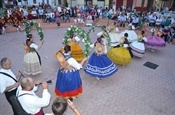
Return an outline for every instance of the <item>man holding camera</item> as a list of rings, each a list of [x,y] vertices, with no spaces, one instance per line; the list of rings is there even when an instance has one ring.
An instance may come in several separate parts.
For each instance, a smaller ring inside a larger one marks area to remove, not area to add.
[[[37,83],[35,84],[32,78],[28,77],[24,78],[23,78],[20,83],[21,84],[18,89],[17,92],[16,96],[17,96],[20,103],[23,109],[28,113],[34,115],[43,115],[44,113],[42,108],[48,105],[50,102],[51,95],[50,94],[48,91],[47,86],[48,88],[47,82],[42,82],[43,91],[42,96],[41,98],[36,95],[35,92],[37,89],[37,84],[41,84],[39,83]]]

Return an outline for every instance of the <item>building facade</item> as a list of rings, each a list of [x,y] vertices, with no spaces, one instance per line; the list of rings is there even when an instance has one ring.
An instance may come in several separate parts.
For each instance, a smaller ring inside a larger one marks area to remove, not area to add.
[[[68,4],[66,5],[71,6],[80,6],[91,5],[95,6],[96,5],[100,7],[100,6],[105,7],[113,7],[115,10],[121,7],[121,6],[125,6],[127,8],[131,8],[135,7],[137,10],[142,11],[157,9],[157,10],[161,10],[161,8],[166,7],[170,8],[175,10],[175,0],[16,0],[18,4],[20,6],[29,6],[36,5],[36,6],[42,3],[51,5],[52,6],[63,4],[62,5]],[[16,1],[14,0],[4,0],[6,4],[8,3],[13,4],[13,1]]]

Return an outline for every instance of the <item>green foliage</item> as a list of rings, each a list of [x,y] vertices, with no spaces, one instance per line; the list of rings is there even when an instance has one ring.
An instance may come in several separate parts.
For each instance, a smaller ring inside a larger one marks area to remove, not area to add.
[[[39,36],[40,36],[40,40],[43,40],[44,39],[44,35],[41,27],[39,26],[41,25],[33,21],[27,21],[25,24],[25,29],[26,35],[30,34],[32,27],[35,26]]]
[[[0,0],[0,8],[4,7],[3,6],[3,0]]]
[[[90,49],[91,41],[89,35],[92,31],[94,32],[96,27],[96,23],[100,20],[98,19],[89,30],[87,33],[81,28],[80,28],[76,26],[72,26],[66,30],[64,37],[64,44],[67,44],[68,42],[68,40],[72,34],[77,33],[77,35],[81,38],[83,43],[84,43],[84,54],[86,57],[90,55]],[[107,37],[106,37],[108,44],[108,46],[110,46],[111,40],[109,34],[109,33],[106,28],[105,29],[102,25],[101,30],[104,31],[107,35]]]
[[[111,37],[110,39],[109,33],[106,28],[102,26],[101,29],[102,31],[106,33],[107,36],[106,37],[107,41],[107,45],[110,46],[111,42]]]
[[[84,43],[84,51],[83,49],[84,54],[86,57],[90,55],[90,42],[91,44],[89,34],[86,33],[83,29],[76,26],[72,26],[66,30],[64,37],[64,44],[67,44],[68,43],[67,39],[68,40],[72,34],[77,33],[78,37],[79,35],[80,37],[81,38],[83,43]]]

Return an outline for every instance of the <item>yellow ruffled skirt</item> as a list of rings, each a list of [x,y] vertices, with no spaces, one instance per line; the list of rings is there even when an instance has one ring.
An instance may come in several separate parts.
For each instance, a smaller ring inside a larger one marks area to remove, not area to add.
[[[72,44],[71,47],[71,55],[75,60],[79,62],[83,60],[84,58],[83,50],[81,48],[78,44]]]
[[[112,48],[108,51],[107,55],[109,59],[110,58],[115,64],[121,65],[125,65],[129,64],[132,60],[131,56],[128,49],[123,47],[119,47],[115,48]]]

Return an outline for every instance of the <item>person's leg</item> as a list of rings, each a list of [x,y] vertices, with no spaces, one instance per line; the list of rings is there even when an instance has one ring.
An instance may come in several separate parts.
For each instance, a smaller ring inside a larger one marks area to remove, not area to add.
[[[70,22],[70,16],[68,16],[69,24]]]
[[[13,90],[9,92],[6,92],[5,95],[6,98],[10,105],[11,105],[13,112],[14,115],[18,115],[18,114],[15,109],[16,108],[12,105],[12,101],[10,99],[11,96],[16,95],[16,93],[17,89]]]

